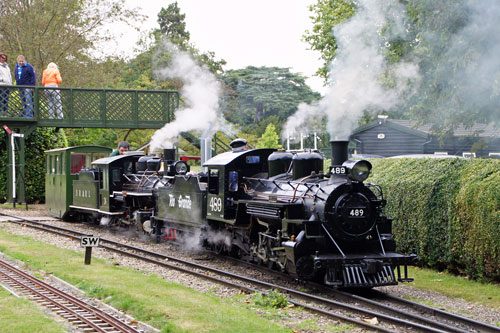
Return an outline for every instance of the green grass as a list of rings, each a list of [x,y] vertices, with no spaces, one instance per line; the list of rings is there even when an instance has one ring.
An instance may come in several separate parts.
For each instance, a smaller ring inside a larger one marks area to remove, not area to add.
[[[429,269],[413,268],[409,268],[409,275],[415,279],[410,285],[416,288],[438,292],[451,297],[463,298],[467,301],[483,305],[488,307],[500,309],[500,284],[483,283],[469,280],[462,277],[458,277],[445,272],[440,273]]]
[[[14,209],[13,204],[11,203],[2,203],[4,204],[0,204],[0,208],[9,209]],[[15,209],[18,210],[26,210],[26,204],[24,204],[16,203],[16,205]],[[29,203],[28,208],[28,210],[31,209],[31,205]]]
[[[0,287],[0,331],[7,333],[12,332],[21,333],[44,332],[56,333],[59,332],[67,332],[66,328],[61,324],[54,321],[55,320],[44,313],[32,302],[22,298],[18,298],[14,296],[7,291]],[[29,320],[27,320],[27,314],[29,314]]]
[[[150,275],[125,267],[119,267],[108,264],[103,260],[93,257],[91,265],[84,265],[84,251],[78,252],[66,250],[35,241],[27,237],[12,235],[0,230],[0,251],[12,257],[23,261],[33,268],[50,272],[68,282],[77,286],[89,295],[96,297],[119,309],[122,309],[136,318],[162,330],[162,332],[289,332],[290,330],[258,316],[255,312],[246,309],[243,302],[239,303],[231,299],[222,299],[210,293],[202,293],[178,284],[169,282],[154,275]]]
[[[295,317],[287,308],[282,309],[278,308],[286,304],[278,292],[266,298],[258,294],[250,295],[240,295],[230,299],[221,299],[211,293],[201,293],[178,284],[166,281],[156,276],[133,270],[129,268],[112,265],[94,257],[91,265],[84,265],[84,251],[77,252],[62,249],[35,241],[29,237],[12,235],[0,230],[0,251],[24,262],[33,268],[49,272],[77,286],[91,296],[99,298],[139,319],[167,332],[289,332],[290,329],[279,326],[273,322]],[[435,291],[453,297],[459,297],[471,302],[494,308],[500,309],[500,285],[482,283],[426,269],[410,268],[409,273],[416,280],[409,284],[416,288]],[[313,321],[297,322],[294,329],[313,331],[318,330],[318,325]],[[327,331],[349,330],[349,326],[344,327],[332,325]],[[5,322],[3,315],[4,311],[0,306],[0,324]],[[10,303],[1,299],[2,305]],[[30,310],[20,310],[26,315]],[[22,308],[16,305],[7,308]]]

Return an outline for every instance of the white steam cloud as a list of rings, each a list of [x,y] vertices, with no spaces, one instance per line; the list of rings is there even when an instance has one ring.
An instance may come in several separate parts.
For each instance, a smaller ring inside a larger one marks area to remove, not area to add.
[[[202,242],[202,233],[201,229],[194,229],[192,233],[184,233],[177,239],[179,243],[183,250],[190,252],[201,252],[206,250]],[[231,236],[229,233],[222,231],[209,230],[203,233],[203,239],[207,241],[211,245],[218,245],[223,244],[227,247],[231,247]]]
[[[172,148],[177,141],[179,134],[184,131],[197,131],[204,137],[210,137],[215,133],[225,124],[219,106],[219,99],[221,92],[221,85],[207,67],[198,65],[195,61],[188,53],[181,51],[169,42],[163,43],[172,57],[171,63],[168,68],[159,69],[154,73],[162,79],[181,78],[184,84],[181,90],[181,96],[184,98],[185,106],[175,111],[175,120],[167,124],[153,135],[151,142],[151,150],[168,148]]]
[[[500,102],[500,29],[498,23],[500,19],[500,2],[496,0],[485,0],[479,1],[469,0],[467,1],[439,1],[426,3],[426,10],[448,14],[439,16],[440,20],[438,28],[432,25],[420,33],[423,50],[439,49],[441,51],[432,58],[433,71],[428,71],[422,81],[423,98],[425,103],[432,111],[426,120],[431,123],[440,125],[445,128],[450,127],[450,123],[456,126],[461,122],[467,123],[476,122],[488,123],[492,122],[500,126],[500,113],[498,109]],[[454,31],[449,41],[443,39],[442,31]]]
[[[311,119],[327,118],[327,130],[332,139],[347,139],[353,129],[357,126],[357,122],[365,111],[378,111],[391,109],[405,101],[414,91],[415,83],[419,80],[418,66],[412,63],[405,63],[389,64],[384,54],[385,48],[380,46],[390,47],[390,39],[398,37],[403,37],[406,31],[403,22],[406,15],[404,8],[397,0],[361,0],[354,15],[345,23],[336,27],[334,33],[338,46],[335,59],[330,65],[329,72],[329,87],[327,92],[321,100],[315,104],[309,105],[303,104],[299,105],[298,110],[286,123],[283,131],[284,135],[293,136],[313,130],[307,127]]]

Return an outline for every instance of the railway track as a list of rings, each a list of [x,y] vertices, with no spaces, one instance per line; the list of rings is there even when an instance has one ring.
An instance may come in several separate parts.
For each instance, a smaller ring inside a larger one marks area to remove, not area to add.
[[[34,277],[4,261],[0,259],[0,283],[15,294],[21,295],[34,301],[70,322],[73,327],[85,332],[125,332],[130,333],[143,332],[137,328],[128,324],[96,307],[92,306],[77,298],[50,285],[39,279]]]
[[[288,294],[290,303],[320,314],[347,322],[376,331],[393,332],[397,326],[397,330],[436,332],[500,332],[500,328],[468,318],[417,303],[401,299],[382,293],[376,294],[380,298],[385,298],[384,302],[376,301],[369,298],[325,288],[321,286],[317,286],[326,297],[304,292],[288,287],[254,279],[193,262],[154,252],[137,247],[116,242],[112,240],[101,238],[101,247],[114,252],[158,265],[164,267],[177,270],[248,292],[265,292],[265,290],[274,289]],[[77,239],[85,234],[68,229],[49,225],[20,217],[2,214],[20,220],[11,222],[72,238]],[[362,318],[377,318],[378,325],[362,320]],[[352,315],[338,313],[340,308],[344,312]]]

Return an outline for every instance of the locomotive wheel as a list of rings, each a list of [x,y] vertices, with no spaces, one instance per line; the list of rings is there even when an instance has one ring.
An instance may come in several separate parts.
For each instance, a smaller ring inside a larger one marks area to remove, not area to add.
[[[233,244],[229,253],[230,256],[234,258],[241,258],[241,252],[240,248],[234,245]]]
[[[214,245],[214,250],[218,255],[219,253],[219,255],[224,253],[225,251],[225,244],[223,242],[219,242],[215,244]]]
[[[304,256],[299,258],[296,262],[296,272],[299,277],[305,280],[314,280],[316,273],[313,260],[311,256]]]

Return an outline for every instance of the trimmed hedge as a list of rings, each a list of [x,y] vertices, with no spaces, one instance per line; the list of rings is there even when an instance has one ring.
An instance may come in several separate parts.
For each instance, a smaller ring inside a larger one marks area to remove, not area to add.
[[[399,251],[416,253],[422,266],[464,274],[472,278],[500,281],[500,160],[489,159],[412,159],[370,159],[374,167],[368,182],[381,185],[388,203],[385,209],[388,216],[394,219],[393,227]]]
[[[28,203],[41,202],[45,202],[45,160],[44,151],[50,149],[64,147],[66,143],[65,135],[63,130],[56,132],[54,128],[37,128],[27,137],[25,154],[26,162],[25,170],[26,200]],[[4,203],[7,199],[7,147],[8,135],[4,133],[0,138],[0,203]]]

